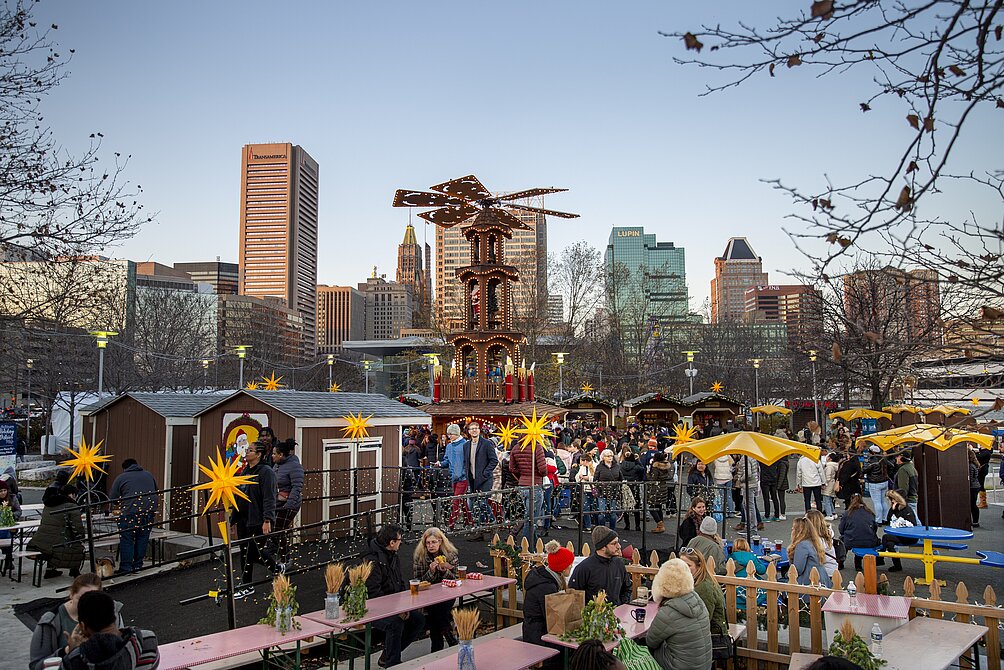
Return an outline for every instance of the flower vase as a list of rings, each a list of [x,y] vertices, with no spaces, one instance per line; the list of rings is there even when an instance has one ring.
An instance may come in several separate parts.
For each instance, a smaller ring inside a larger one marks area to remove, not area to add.
[[[476,670],[474,657],[473,640],[459,640],[458,645],[458,670]]]
[[[327,593],[325,600],[325,620],[337,620],[341,615],[341,607],[340,598],[338,593]]]
[[[277,607],[275,613],[275,627],[280,634],[284,634],[292,629],[292,607],[288,606],[284,607]]]

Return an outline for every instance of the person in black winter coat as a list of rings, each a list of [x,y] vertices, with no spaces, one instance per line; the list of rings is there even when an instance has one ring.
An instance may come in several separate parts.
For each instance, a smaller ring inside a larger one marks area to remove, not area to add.
[[[381,528],[373,539],[369,541],[368,550],[361,558],[372,563],[372,570],[366,582],[368,599],[401,592],[408,589],[401,566],[399,555],[403,530],[398,526],[390,524]],[[372,622],[372,626],[384,632],[385,636],[383,652],[378,660],[378,666],[389,667],[400,664],[402,650],[415,641],[425,628],[425,616],[421,610],[414,610],[400,616],[396,615]]]
[[[707,506],[705,500],[699,496],[692,499],[691,504],[686,516],[680,524],[678,534],[678,547],[686,546],[692,539],[698,535],[700,525],[704,517],[707,513]]]
[[[845,507],[849,506],[851,498],[855,495],[860,495],[862,492],[861,484],[862,472],[861,462],[856,454],[848,453],[840,463],[837,475],[837,485],[839,489],[836,495],[843,500]]]
[[[621,557],[620,542],[616,532],[604,526],[595,526],[591,536],[595,551],[576,567],[568,583],[569,587],[585,591],[586,602],[592,599],[601,591],[605,591],[608,600],[616,606],[629,602],[631,595],[631,581],[628,577],[624,561]]]
[[[917,526],[919,523],[915,512],[908,504],[903,491],[899,490],[891,490],[886,493],[888,512],[886,522],[889,527],[900,518],[912,526]],[[895,536],[895,527],[887,529],[882,538],[883,551],[895,552],[897,546],[915,546],[919,541],[909,538]],[[902,570],[901,560],[897,558],[892,558],[892,566],[889,571],[894,572]]]
[[[639,456],[631,451],[624,453],[624,460],[620,463],[621,474],[625,482],[642,482],[645,478],[645,469],[639,462]],[[640,510],[643,502],[641,488],[640,484],[634,484],[629,486],[635,499],[635,506],[636,510]],[[635,529],[640,531],[641,527],[641,511],[634,511]],[[627,531],[631,529],[629,513],[625,511],[624,518]]]
[[[980,527],[979,521],[980,517],[980,512],[978,504],[979,494],[981,487],[979,475],[980,465],[974,450],[968,450],[968,456],[969,462],[968,466],[969,472],[969,487],[971,507],[972,527],[976,528]]]
[[[842,517],[839,524],[840,537],[848,551],[855,548],[863,548],[874,549],[881,545],[877,532],[877,525],[875,516],[865,504],[861,494],[855,494],[851,499],[846,511]],[[862,559],[855,555],[855,569],[859,572],[862,568]],[[880,556],[879,565],[883,562]]]
[[[560,649],[542,642],[542,638],[547,632],[545,602],[546,596],[565,590],[574,555],[571,551],[563,547],[554,539],[546,544],[547,564],[538,566],[528,572],[524,584],[524,592],[522,634],[522,640],[527,643]],[[556,656],[542,666],[548,669],[560,667],[560,656]]]
[[[252,482],[239,487],[246,497],[237,496],[237,505],[231,515],[232,530],[239,540],[250,540],[239,544],[243,587],[234,594],[235,599],[242,599],[254,593],[254,586],[246,586],[252,582],[254,563],[259,562],[273,573],[284,572],[285,567],[278,564],[267,547],[265,536],[272,532],[276,517],[277,483],[275,471],[263,462],[268,447],[260,442],[255,442],[248,451],[246,457],[247,465],[242,475],[254,476]]]

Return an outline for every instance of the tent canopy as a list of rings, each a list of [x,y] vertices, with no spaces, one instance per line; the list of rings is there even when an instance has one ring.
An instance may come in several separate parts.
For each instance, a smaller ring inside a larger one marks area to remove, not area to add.
[[[892,406],[887,406],[882,408],[883,411],[893,414],[907,413],[920,414],[924,411],[917,407],[909,405],[894,405]]]
[[[777,414],[788,415],[792,414],[792,410],[790,409],[775,405],[766,405],[762,406],[754,407],[749,411],[754,414]]]
[[[855,408],[829,414],[830,419],[854,420],[868,418],[881,418],[890,419],[893,417],[889,413],[863,408]]]
[[[674,456],[684,453],[690,453],[703,462],[709,463],[724,455],[737,455],[746,456],[766,465],[770,465],[791,454],[807,455],[812,460],[818,461],[820,454],[820,448],[807,444],[752,431],[737,431],[674,446]]]
[[[947,429],[940,426],[928,424],[911,424],[909,425],[859,437],[857,441],[869,444],[873,444],[886,451],[903,444],[918,443],[928,445],[938,450],[943,451],[957,444],[969,442],[989,447],[993,445],[993,436],[967,431]]]
[[[938,405],[930,408],[921,408],[921,411],[926,414],[939,413],[943,414],[946,418],[955,414],[967,415],[971,413],[970,409],[946,405]]]

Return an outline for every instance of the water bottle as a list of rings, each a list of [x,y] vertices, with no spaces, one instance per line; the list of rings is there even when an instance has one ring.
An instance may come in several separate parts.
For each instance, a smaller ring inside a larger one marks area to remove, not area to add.
[[[856,598],[857,592],[856,585],[854,581],[849,581],[847,588],[847,592],[849,599],[849,604],[851,609],[857,609],[857,602]]]
[[[882,658],[882,649],[883,633],[878,623],[874,623],[871,630],[871,653],[877,658]]]

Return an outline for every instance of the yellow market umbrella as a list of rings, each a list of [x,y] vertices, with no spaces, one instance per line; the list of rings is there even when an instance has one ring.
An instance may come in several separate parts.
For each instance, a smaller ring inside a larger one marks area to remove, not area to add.
[[[800,454],[818,462],[821,452],[820,448],[807,444],[752,431],[737,431],[674,446],[674,457],[685,452],[691,454],[703,462],[710,463],[722,455],[738,455],[753,459],[766,465],[770,465],[791,454]],[[755,508],[755,502],[750,503],[748,470],[745,478],[745,524],[747,541],[751,542],[751,528],[754,524],[751,513]],[[677,516],[677,526],[679,526],[679,516],[682,509],[682,490],[684,486],[681,482]],[[744,467],[748,467],[748,462],[744,460]]]
[[[906,405],[894,405],[892,406],[887,406],[882,408],[882,411],[894,414],[908,413],[919,414],[923,413],[922,409],[914,406]]]
[[[807,444],[752,431],[737,431],[674,446],[674,456],[683,453],[690,453],[703,462],[710,463],[719,457],[725,455],[737,455],[746,456],[766,465],[770,465],[791,454],[805,455],[817,462],[820,456],[820,448]]]
[[[765,405],[763,406],[753,407],[750,411],[754,414],[777,414],[788,415],[792,414],[792,410],[787,408],[782,407],[775,405]]]
[[[889,413],[863,408],[855,408],[829,414],[829,419],[841,419],[847,421],[868,418],[881,418],[890,419],[893,417]]]
[[[939,405],[929,408],[921,408],[921,411],[926,414],[939,413],[943,414],[946,418],[955,414],[970,415],[971,410],[964,408],[946,405]]]
[[[886,451],[903,444],[918,443],[930,446],[940,451],[944,451],[957,444],[969,442],[989,447],[993,444],[993,436],[974,432],[951,429],[946,429],[938,425],[926,424],[911,424],[909,425],[859,437],[858,442],[875,445]]]

